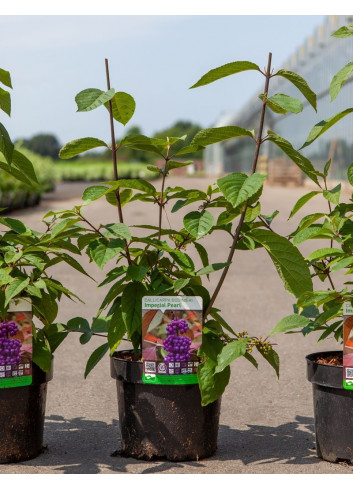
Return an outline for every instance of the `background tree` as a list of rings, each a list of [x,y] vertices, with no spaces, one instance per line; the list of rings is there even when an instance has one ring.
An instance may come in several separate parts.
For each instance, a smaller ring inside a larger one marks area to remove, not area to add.
[[[168,136],[181,137],[186,134],[188,135],[186,141],[188,145],[193,138],[202,128],[201,126],[191,121],[179,120],[169,127],[163,130],[156,132],[152,137],[164,139]],[[192,159],[202,159],[202,150],[201,150],[192,154]],[[182,155],[186,159],[190,159],[191,155]]]
[[[54,159],[58,159],[58,154],[61,146],[58,140],[55,135],[51,134],[38,134],[29,139],[22,141],[23,146],[40,155],[45,156],[49,156]]]

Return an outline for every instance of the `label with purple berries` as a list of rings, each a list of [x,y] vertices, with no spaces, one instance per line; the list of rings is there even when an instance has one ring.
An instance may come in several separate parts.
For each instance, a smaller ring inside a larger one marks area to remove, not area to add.
[[[10,306],[5,318],[0,318],[0,388],[18,387],[32,384],[32,357],[33,353],[32,338],[32,305],[29,299],[19,299],[11,302]]]
[[[202,298],[198,296],[145,296],[142,300],[142,338],[143,382],[151,384],[163,384],[174,385],[198,383],[197,370],[199,363],[197,352],[202,342]]]

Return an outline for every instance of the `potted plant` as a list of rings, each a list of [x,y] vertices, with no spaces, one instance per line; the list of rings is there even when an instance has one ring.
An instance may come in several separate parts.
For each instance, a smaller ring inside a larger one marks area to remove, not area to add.
[[[280,75],[293,83],[315,109],[317,98],[305,81],[293,72],[282,70],[273,73],[270,53],[267,68],[262,71],[256,64],[246,61],[237,61],[212,70],[201,78],[192,88],[208,84],[221,78],[247,70],[259,71],[265,78],[264,93],[260,95],[259,126],[257,132],[236,126],[201,129],[190,142],[187,137],[152,138],[141,135],[127,136],[117,141],[115,135],[114,120],[124,125],[131,119],[135,109],[134,97],[124,92],[115,92],[110,85],[108,63],[106,59],[107,91],[93,88],[82,90],[75,98],[79,111],[89,111],[103,106],[108,110],[111,127],[111,140],[109,144],[97,138],[89,137],[69,142],[60,151],[60,158],[68,159],[92,148],[111,148],[114,180],[89,187],[82,193],[85,205],[103,198],[117,209],[117,223],[91,223],[81,209],[69,210],[57,215],[59,222],[63,215],[79,218],[83,227],[78,238],[78,247],[102,269],[109,261],[113,262],[100,286],[109,288],[91,325],[85,318],[72,318],[67,325],[68,330],[82,332],[80,343],[87,343],[94,334],[106,335],[107,341],[96,349],[88,359],[85,377],[106,353],[111,354],[111,373],[117,383],[123,455],[146,459],[192,460],[209,456],[216,450],[220,399],[229,380],[231,363],[242,355],[257,368],[257,361],[251,354],[254,347],[279,373],[279,358],[267,339],[258,338],[227,323],[214,304],[234,258],[234,254],[254,250],[262,246],[267,250],[287,290],[297,297],[313,287],[309,270],[301,254],[289,240],[273,232],[270,224],[277,214],[262,215],[260,200],[265,176],[256,172],[260,148],[265,141],[270,141],[281,149],[316,182],[317,176],[311,164],[284,139],[272,132],[264,136],[264,121],[266,108],[282,113],[302,111],[301,101],[282,94],[269,95],[270,78]],[[142,336],[142,297],[147,296],[179,296],[200,296],[203,300],[203,326],[202,345],[199,350],[198,385],[149,385],[142,382],[141,344]],[[254,142],[254,155],[250,174],[235,172],[221,178],[204,190],[167,186],[167,177],[174,169],[191,164],[184,157],[214,143],[238,137],[248,138]],[[160,189],[142,179],[119,179],[117,158],[120,149],[125,147],[147,151],[165,160],[162,168],[151,165],[148,169],[160,174]],[[156,219],[129,227],[124,219],[124,207],[140,200],[157,212]],[[200,242],[214,232],[220,233],[221,239],[229,239],[223,263],[211,263],[206,246]],[[213,293],[204,285],[204,279],[220,269],[221,275]],[[131,351],[115,351],[125,336],[133,344]],[[176,212],[183,213],[183,228],[174,227],[171,217]],[[201,265],[194,263],[188,251],[196,250]],[[166,211],[173,204],[170,215]]]
[[[319,343],[332,335],[340,344],[348,340],[344,336],[344,321],[342,317],[344,304],[352,304],[353,297],[351,289],[352,282],[344,276],[351,274],[353,269],[353,225],[352,220],[353,194],[347,204],[341,197],[341,183],[329,189],[328,174],[332,162],[329,158],[322,172],[316,171],[318,188],[302,196],[293,207],[290,218],[310,200],[318,194],[323,198],[322,212],[304,216],[296,229],[291,235],[295,246],[312,239],[328,240],[326,246],[320,241],[320,246],[306,257],[306,261],[318,283],[322,282],[322,287],[318,290],[309,290],[300,295],[294,307],[294,313],[282,319],[270,334],[282,332],[287,333],[301,332],[305,336],[312,332],[319,332]],[[307,377],[313,386],[314,410],[316,438],[316,448],[318,456],[328,461],[353,460],[353,422],[351,418],[353,403],[353,392],[343,388],[343,347],[338,350],[313,353],[307,356]],[[309,145],[343,117],[353,112],[353,108],[349,108],[331,117],[321,121],[312,128],[302,148]],[[353,65],[351,61],[335,75],[330,84],[331,101],[335,99],[341,88],[353,71]],[[344,26],[331,35],[340,39],[353,36],[353,26]],[[353,186],[353,163],[347,170],[348,182]]]
[[[60,262],[64,262],[86,274],[82,267],[71,255],[80,253],[77,247],[70,239],[79,229],[78,219],[63,219],[58,226],[52,219],[45,221],[47,228],[45,232],[38,232],[31,229],[19,220],[8,217],[0,217],[0,400],[1,410],[0,433],[0,463],[8,463],[17,462],[33,458],[41,452],[42,446],[47,383],[52,377],[52,354],[68,334],[64,326],[55,322],[58,310],[58,303],[63,295],[72,298],[78,298],[51,275],[51,267]],[[0,122],[0,171],[7,173],[27,186],[31,190],[39,189],[39,185],[32,163],[20,152],[15,149],[4,126]],[[11,102],[9,91],[0,89],[0,108],[10,116]],[[11,78],[8,71],[0,69],[0,83],[11,89]],[[32,313],[39,320],[41,327],[32,324]]]

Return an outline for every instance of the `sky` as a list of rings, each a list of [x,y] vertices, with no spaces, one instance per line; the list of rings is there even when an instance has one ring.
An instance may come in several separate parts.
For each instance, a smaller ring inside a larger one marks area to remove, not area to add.
[[[91,112],[76,113],[75,94],[86,88],[106,89],[104,58],[109,58],[111,86],[117,91],[124,91],[135,97],[136,109],[134,116],[125,128],[118,123],[116,130],[117,137],[121,137],[131,126],[138,125],[146,136],[151,136],[155,131],[164,129],[178,120],[190,120],[204,127],[212,127],[221,113],[238,111],[263,86],[263,75],[254,71],[229,77],[207,86],[188,90],[208,70],[232,61],[245,60],[256,62],[262,69],[267,63],[268,52],[273,52],[273,68],[280,69],[285,62],[325,19],[324,15],[102,15],[8,15],[0,15],[0,68],[10,71],[13,83],[11,119],[0,113],[0,121],[4,124],[13,140],[30,137],[39,133],[51,133],[56,135],[61,144],[82,137],[95,137],[108,141],[110,136],[108,112],[102,107]]]

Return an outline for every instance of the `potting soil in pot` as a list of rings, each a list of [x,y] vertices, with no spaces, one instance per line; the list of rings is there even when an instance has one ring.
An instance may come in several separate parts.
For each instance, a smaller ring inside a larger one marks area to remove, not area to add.
[[[145,296],[142,301],[142,336],[143,382],[153,384],[177,385],[198,383],[197,372],[199,361],[197,352],[202,342],[202,298],[197,296]]]

